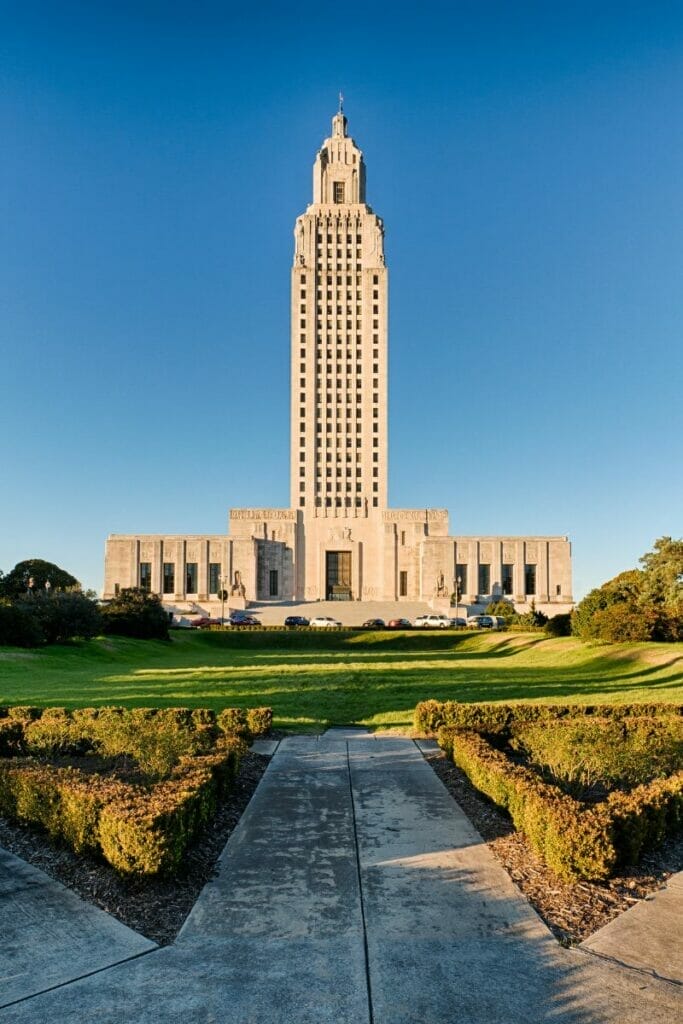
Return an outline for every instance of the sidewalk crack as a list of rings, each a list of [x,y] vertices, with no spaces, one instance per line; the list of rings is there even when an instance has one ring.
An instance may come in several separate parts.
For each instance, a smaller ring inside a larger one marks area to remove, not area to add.
[[[359,893],[362,928],[363,932],[363,941],[368,1009],[368,1018],[369,1024],[374,1024],[374,1017],[372,997],[372,990],[369,959],[364,895],[362,879],[357,825],[356,808],[353,790],[349,752],[349,744],[347,740],[346,746],[347,768],[353,827],[356,865]]]

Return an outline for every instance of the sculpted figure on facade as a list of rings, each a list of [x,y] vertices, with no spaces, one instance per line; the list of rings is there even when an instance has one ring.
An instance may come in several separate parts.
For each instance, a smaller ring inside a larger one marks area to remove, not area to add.
[[[240,570],[235,570],[233,585],[231,589],[231,596],[238,596],[242,598],[246,597],[246,589],[242,579]]]

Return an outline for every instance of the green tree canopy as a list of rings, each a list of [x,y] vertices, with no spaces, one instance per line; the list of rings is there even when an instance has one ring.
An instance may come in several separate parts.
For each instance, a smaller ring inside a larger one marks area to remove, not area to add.
[[[572,633],[584,639],[594,638],[612,642],[634,640],[683,640],[683,540],[663,537],[655,542],[654,549],[639,560],[643,568],[626,571],[592,591],[577,605],[572,614]]]
[[[0,595],[13,599],[26,595],[29,590],[35,593],[45,591],[45,585],[49,580],[51,592],[80,589],[81,585],[77,579],[65,570],[54,564],[40,559],[28,559],[17,564],[10,572],[0,577]],[[29,589],[29,580],[33,580],[33,585]]]
[[[159,597],[140,588],[124,588],[119,595],[102,607],[101,611],[104,633],[143,639],[150,638],[169,639],[168,629],[169,617],[162,605]]]

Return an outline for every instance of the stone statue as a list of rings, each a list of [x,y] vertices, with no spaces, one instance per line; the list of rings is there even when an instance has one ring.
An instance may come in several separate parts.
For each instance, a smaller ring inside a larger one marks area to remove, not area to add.
[[[437,576],[436,587],[436,593],[438,597],[446,596],[447,592],[446,591],[445,580],[443,571],[440,571]]]
[[[244,598],[246,595],[246,590],[242,580],[240,571],[235,571],[233,585],[231,589],[231,596],[238,596]]]

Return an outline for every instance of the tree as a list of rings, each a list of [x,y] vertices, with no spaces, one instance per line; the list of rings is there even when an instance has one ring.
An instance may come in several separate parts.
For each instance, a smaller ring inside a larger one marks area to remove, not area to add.
[[[101,611],[104,633],[143,639],[169,639],[168,628],[168,613],[164,610],[159,597],[139,588],[124,588],[119,595],[103,607]]]
[[[643,567],[643,583],[640,603],[642,608],[647,610],[653,621],[652,638],[657,639],[674,641],[683,639],[683,539],[674,540],[670,537],[662,537],[655,542],[654,550],[645,554],[640,560]]]
[[[629,570],[620,574],[600,587],[594,589],[576,606],[571,616],[571,624],[572,634],[583,639],[603,639],[600,635],[600,620],[596,614],[618,604],[623,604],[632,612],[637,610],[642,587],[642,572],[638,570]]]
[[[15,603],[16,608],[31,616],[42,635],[44,642],[49,643],[61,642],[75,638],[89,639],[101,631],[101,616],[96,602],[91,598],[78,591],[45,594],[41,591],[35,598],[26,598]]]
[[[37,593],[45,590],[45,585],[49,581],[51,592],[74,590],[82,588],[79,581],[65,570],[54,564],[40,559],[29,559],[19,563],[9,572],[5,575],[0,576],[0,595],[12,599],[20,598],[30,593]],[[28,586],[31,580],[33,585]]]
[[[500,598],[489,603],[485,608],[485,613],[488,614],[503,617],[507,620],[510,621],[516,617],[516,611],[513,603],[505,598]]]
[[[589,593],[577,606],[572,614],[572,633],[584,639],[597,639],[613,642],[641,640],[683,640],[683,540],[664,536],[655,542],[653,550],[643,555],[640,561],[643,568],[626,571]]]

